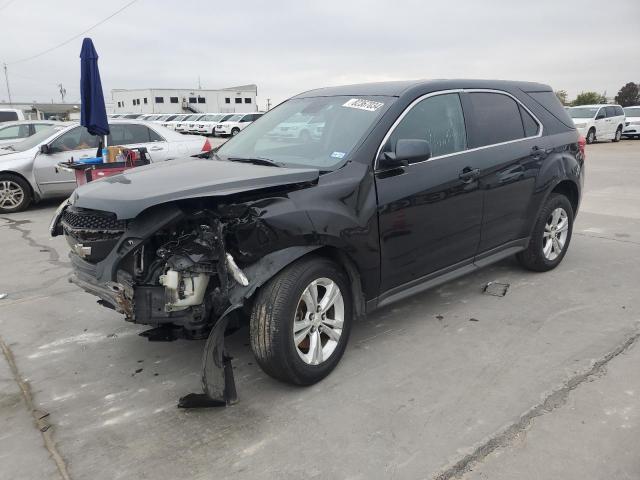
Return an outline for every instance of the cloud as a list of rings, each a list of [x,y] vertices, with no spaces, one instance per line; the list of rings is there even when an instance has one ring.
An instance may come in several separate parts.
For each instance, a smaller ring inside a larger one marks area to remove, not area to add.
[[[273,0],[269,2],[250,0],[218,3],[190,0],[140,0],[90,33],[100,54],[100,67],[107,98],[112,88],[175,87],[195,88],[199,75],[204,88],[213,88],[252,83],[258,84],[260,107],[270,98],[274,104],[298,92],[322,86],[392,79],[436,78],[497,78],[539,81],[567,91],[572,97],[582,90],[606,91],[611,96],[627,81],[640,81],[640,58],[624,47],[640,40],[636,20],[640,15],[640,1],[618,0],[611,12],[615,19],[602,16],[602,3],[590,0],[577,3],[547,0],[525,1],[512,0],[439,2],[408,0],[381,1],[327,0],[316,2]],[[82,31],[124,5],[125,0],[102,2],[32,0],[13,3],[0,12],[0,61],[7,61],[14,100],[59,100],[57,83],[65,84],[70,102],[79,97],[79,55],[81,38],[34,61],[10,64],[15,60],[36,54]],[[0,100],[7,96],[2,84]]]

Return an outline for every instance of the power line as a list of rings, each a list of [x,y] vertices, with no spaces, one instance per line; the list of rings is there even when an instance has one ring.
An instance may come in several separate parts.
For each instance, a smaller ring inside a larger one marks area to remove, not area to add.
[[[12,65],[35,59],[44,55],[63,46],[84,35],[95,28],[104,23],[118,14],[130,6],[138,0],[131,0],[126,4],[122,7],[107,17],[90,27],[84,31],[72,37],[57,45],[35,55],[7,63],[7,65]]]

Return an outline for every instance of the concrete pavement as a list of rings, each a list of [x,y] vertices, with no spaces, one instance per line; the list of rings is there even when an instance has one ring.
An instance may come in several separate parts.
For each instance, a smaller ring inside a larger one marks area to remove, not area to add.
[[[523,270],[511,259],[379,311],[356,325],[340,367],[322,382],[309,388],[293,388],[270,379],[256,366],[248,346],[247,331],[241,330],[229,338],[241,403],[223,410],[185,411],[175,408],[178,396],[197,390],[202,342],[151,343],[136,335],[145,328],[125,323],[116,313],[97,306],[94,298],[65,282],[69,270],[64,239],[49,239],[46,229],[56,202],[18,214],[0,216],[0,291],[10,294],[0,302],[0,335],[14,356],[18,376],[30,386],[35,408],[49,413],[50,435],[72,479],[152,478],[156,480],[180,478],[343,478],[347,479],[426,478],[639,478],[639,432],[637,356],[640,313],[640,185],[640,141],[628,141],[587,146],[587,189],[568,255],[558,269],[541,275]],[[13,402],[0,400],[0,420],[12,425],[12,438],[1,437],[0,454],[12,461],[0,463],[0,473],[8,478],[60,478],[60,468],[52,461],[27,408],[17,400],[10,375],[2,375]],[[482,286],[493,280],[511,284],[507,297],[483,295]],[[21,441],[20,455],[9,453],[13,437]]]

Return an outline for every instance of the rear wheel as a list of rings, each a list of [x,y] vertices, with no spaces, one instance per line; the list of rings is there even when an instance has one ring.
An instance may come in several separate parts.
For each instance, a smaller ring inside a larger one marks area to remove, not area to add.
[[[0,213],[10,213],[23,211],[31,204],[32,198],[31,190],[29,184],[22,178],[16,175],[8,174],[0,174]]]
[[[595,128],[591,128],[588,132],[586,138],[586,142],[587,144],[591,144],[595,142],[596,138],[596,133]]]
[[[237,128],[233,128],[231,132],[231,136],[236,136],[240,131],[240,129],[236,127]]]
[[[614,142],[618,142],[621,140],[622,134],[622,128],[623,127],[619,126],[612,141]]]
[[[562,261],[570,243],[573,225],[573,209],[567,197],[561,194],[553,193],[546,202],[537,220],[527,249],[517,254],[517,259],[525,268],[536,271],[547,271],[553,269]]]
[[[265,372],[276,379],[299,385],[308,385],[318,382],[332,371],[341,359],[347,344],[352,320],[352,299],[346,274],[333,261],[320,257],[310,257],[299,260],[285,269],[268,282],[260,291],[253,307],[250,325],[251,346],[257,361]]]

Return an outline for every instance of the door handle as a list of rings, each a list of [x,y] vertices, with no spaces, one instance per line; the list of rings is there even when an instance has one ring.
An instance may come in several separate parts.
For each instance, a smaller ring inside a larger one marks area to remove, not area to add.
[[[159,151],[164,149],[162,147],[154,146],[156,147],[152,147],[151,146],[150,151]]]
[[[459,177],[459,179],[463,181],[465,183],[469,183],[476,179],[480,176],[480,169],[475,168],[475,169],[470,168],[472,167],[466,167],[460,172]]]

